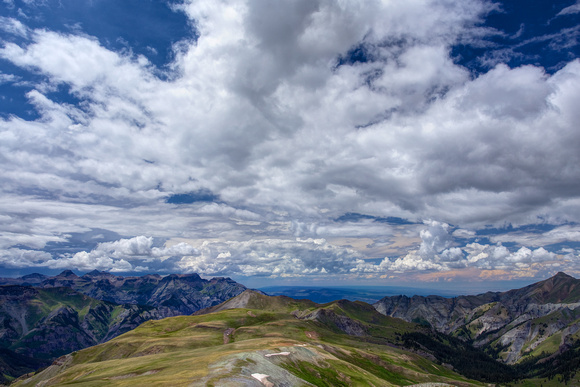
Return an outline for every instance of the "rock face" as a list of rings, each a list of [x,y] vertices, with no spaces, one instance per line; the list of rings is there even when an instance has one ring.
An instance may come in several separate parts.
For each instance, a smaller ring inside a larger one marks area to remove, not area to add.
[[[334,328],[341,332],[351,336],[366,336],[367,334],[365,327],[362,323],[347,316],[341,315],[330,309],[318,309],[313,312],[300,318],[302,319],[313,320]]]
[[[246,287],[228,278],[217,277],[210,280],[202,279],[197,273],[184,275],[174,274],[163,277],[157,274],[134,277],[123,277],[95,270],[79,277],[69,269],[56,276],[48,277],[38,274],[33,274],[15,279],[0,279],[0,285],[28,285],[42,288],[67,287],[93,298],[118,304],[124,304],[145,305],[155,307],[163,317],[191,314],[201,309],[216,305],[243,292]]]
[[[513,364],[527,356],[540,357],[565,351],[569,347],[574,335],[580,328],[580,281],[563,273],[559,273],[553,277],[520,289],[494,293],[490,292],[475,296],[463,296],[452,298],[415,296],[410,298],[405,296],[385,297],[373,305],[382,314],[432,326],[437,331],[455,336],[485,350],[505,363]]]

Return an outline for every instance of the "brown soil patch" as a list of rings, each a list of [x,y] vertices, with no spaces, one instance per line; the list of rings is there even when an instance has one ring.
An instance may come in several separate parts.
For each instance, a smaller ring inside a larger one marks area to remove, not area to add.
[[[304,332],[307,338],[311,339],[316,340],[320,339],[320,335],[317,332],[313,331],[306,331]]]
[[[252,311],[248,311],[247,314],[250,316],[255,318],[256,317],[257,317]]]

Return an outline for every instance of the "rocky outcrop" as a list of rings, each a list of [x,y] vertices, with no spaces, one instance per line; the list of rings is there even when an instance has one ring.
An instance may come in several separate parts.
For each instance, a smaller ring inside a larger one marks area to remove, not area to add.
[[[311,320],[315,320],[329,327],[337,329],[336,330],[351,336],[366,336],[367,334],[365,326],[357,320],[352,319],[347,316],[336,313],[334,310],[325,308],[320,308],[300,318],[302,319]]]
[[[401,318],[407,321],[430,325],[439,332],[450,334],[495,354],[501,360],[509,364],[519,361],[523,356],[538,355],[542,352],[559,351],[559,346],[553,343],[561,338],[563,344],[574,331],[575,321],[580,313],[580,281],[563,273],[559,273],[553,277],[520,289],[494,293],[490,292],[475,296],[463,296],[452,298],[415,296],[410,298],[405,296],[385,297],[373,305],[377,311],[385,315]]]

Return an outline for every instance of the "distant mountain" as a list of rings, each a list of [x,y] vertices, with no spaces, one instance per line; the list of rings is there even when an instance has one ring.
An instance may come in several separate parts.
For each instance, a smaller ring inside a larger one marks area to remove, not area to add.
[[[195,316],[181,316],[145,323],[136,329],[108,342],[63,357],[45,370],[29,378],[18,381],[15,386],[48,386],[72,383],[91,385],[140,385],[242,386],[385,386],[430,383],[467,387],[482,384],[464,376],[488,380],[512,380],[511,369],[456,339],[440,334],[433,334],[429,328],[379,314],[370,304],[343,300],[321,305],[307,300],[297,300],[286,297],[271,297],[249,289],[220,305],[197,312]]]
[[[0,364],[6,364],[2,371],[5,382],[11,377],[32,371],[42,365],[46,365],[59,356],[103,342],[135,328],[142,323],[150,319],[158,319],[163,317],[155,308],[137,305],[120,305],[94,299],[68,288],[59,287],[43,289],[16,285],[0,286]]]
[[[390,286],[364,286],[342,287],[337,286],[327,287],[297,286],[270,286],[259,289],[267,294],[275,296],[282,295],[298,299],[307,299],[319,303],[324,303],[342,299],[347,299],[353,301],[363,301],[371,304],[376,302],[388,295],[423,295],[436,294],[447,297],[456,296],[462,294],[458,292],[431,289]]]
[[[431,326],[440,332],[449,334],[484,350],[499,360],[509,364],[521,363],[525,361],[536,364],[543,362],[576,347],[580,329],[580,281],[564,273],[559,273],[551,278],[525,287],[504,292],[490,292],[474,296],[463,296],[452,298],[433,296],[424,297],[420,296],[409,297],[405,296],[386,297],[375,303],[374,307],[382,314]]]
[[[145,305],[155,307],[163,317],[191,314],[200,309],[218,304],[243,292],[246,287],[228,278],[217,277],[210,280],[203,279],[197,274],[189,274],[185,275],[173,274],[167,276],[151,275],[128,277],[117,276],[110,273],[94,270],[80,277],[68,269],[58,275],[49,277],[39,274],[33,274],[18,278],[0,278],[0,285],[12,285],[33,286],[42,288],[61,287],[68,287],[95,299],[120,304],[126,304]]]

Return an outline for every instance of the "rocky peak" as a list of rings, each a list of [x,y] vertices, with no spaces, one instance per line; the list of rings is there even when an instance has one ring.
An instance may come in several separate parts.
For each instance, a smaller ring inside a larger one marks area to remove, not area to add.
[[[552,279],[559,280],[576,280],[575,278],[563,272],[558,272],[557,274],[552,277]]]
[[[555,275],[547,279],[520,289],[509,291],[502,294],[503,301],[507,304],[511,304],[512,302],[527,303],[531,302],[540,304],[555,303],[568,303],[580,301],[580,281],[562,272],[560,272]]]
[[[64,270],[64,271],[60,273],[57,277],[71,279],[75,278],[79,278],[75,273],[70,270]]]
[[[190,274],[180,275],[179,279],[189,282],[199,282],[204,281],[197,273],[194,273]]]

